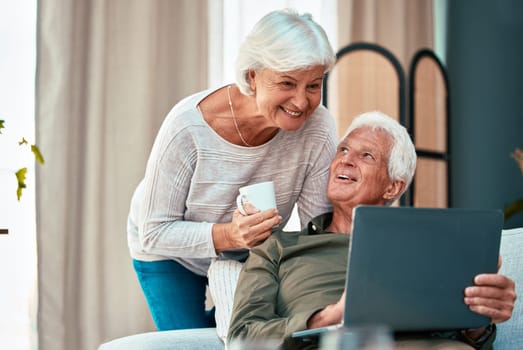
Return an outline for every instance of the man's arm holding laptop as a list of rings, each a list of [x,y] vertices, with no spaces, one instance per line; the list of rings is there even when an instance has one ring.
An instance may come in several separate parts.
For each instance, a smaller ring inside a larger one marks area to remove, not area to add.
[[[501,274],[480,274],[475,277],[474,281],[474,285],[465,289],[464,303],[467,304],[472,311],[485,316],[491,319],[493,324],[501,323],[509,320],[512,314],[517,296],[515,290],[515,284],[513,280]],[[464,336],[471,342],[475,342],[479,339],[484,338],[492,328],[483,327],[478,329],[471,329],[463,331]],[[498,270],[501,266],[502,261],[500,256]]]
[[[251,250],[250,255],[243,267],[239,277],[234,299],[234,305],[228,335],[229,340],[234,338],[253,340],[276,339],[281,340],[291,335],[293,332],[307,328],[307,320],[320,308],[335,300],[330,296],[322,305],[320,299],[309,293],[302,298],[298,295],[304,292],[301,288],[305,285],[310,285],[310,281],[304,281],[307,277],[301,272],[291,270],[291,276],[285,278],[292,285],[300,285],[294,290],[283,291],[286,296],[280,296],[281,288],[279,276],[281,274],[279,262],[282,258],[280,252],[283,248],[278,237],[284,235],[291,236],[295,233],[287,232],[283,233],[275,233],[266,241]],[[288,305],[282,302],[282,297],[292,301],[298,306]],[[326,294],[341,294],[342,288]],[[323,291],[317,280],[315,290]]]
[[[307,322],[307,328],[310,329],[324,327],[341,323],[343,318],[343,315],[345,307],[345,290],[337,303],[328,305],[323,309],[319,310],[311,316]]]

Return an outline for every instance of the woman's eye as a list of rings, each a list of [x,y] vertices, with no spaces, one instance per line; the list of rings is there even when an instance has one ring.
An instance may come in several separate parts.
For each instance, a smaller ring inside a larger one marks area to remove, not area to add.
[[[371,153],[367,152],[366,152],[363,154],[364,158],[370,159],[374,159],[373,155]]]
[[[287,88],[292,87],[295,85],[291,82],[285,81],[283,82],[281,82],[280,85]]]
[[[317,90],[321,88],[321,84],[312,84],[307,87],[311,90]]]

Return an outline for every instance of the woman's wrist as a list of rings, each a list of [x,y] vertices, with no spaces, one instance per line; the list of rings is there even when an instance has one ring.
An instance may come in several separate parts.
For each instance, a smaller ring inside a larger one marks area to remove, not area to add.
[[[212,227],[212,236],[214,248],[216,253],[218,254],[224,251],[229,250],[234,248],[232,244],[228,238],[228,233],[230,230],[230,224],[224,223],[215,223]]]

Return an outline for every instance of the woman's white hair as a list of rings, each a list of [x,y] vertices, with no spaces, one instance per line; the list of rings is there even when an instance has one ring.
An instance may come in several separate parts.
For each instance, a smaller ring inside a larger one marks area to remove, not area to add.
[[[242,44],[239,49],[236,68],[236,82],[241,92],[246,95],[251,95],[255,92],[251,88],[248,77],[249,71],[258,71],[265,69],[282,72],[304,69],[319,65],[325,66],[325,72],[329,71],[335,64],[336,58],[325,32],[322,27],[313,20],[311,15],[307,13],[301,15],[292,9],[272,11],[266,15],[257,22]]]
[[[350,125],[344,137],[345,138],[354,130],[364,127],[368,127],[374,130],[379,129],[387,133],[392,138],[392,148],[389,155],[388,164],[388,176],[393,181],[404,180],[406,185],[403,191],[395,199],[400,197],[410,184],[414,175],[416,166],[416,154],[415,147],[405,127],[395,120],[382,112],[376,111],[363,113],[357,116]]]

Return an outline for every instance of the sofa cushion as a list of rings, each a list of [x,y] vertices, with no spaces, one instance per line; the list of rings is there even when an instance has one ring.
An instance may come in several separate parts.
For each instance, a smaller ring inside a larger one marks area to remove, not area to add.
[[[502,266],[500,272],[514,280],[516,284],[517,301],[511,319],[496,326],[498,330],[496,340],[494,344],[495,349],[508,350],[517,349],[521,349],[521,342],[523,339],[523,227],[507,230],[503,230],[500,250],[500,254],[502,258]]]
[[[202,328],[198,329],[189,329],[165,331],[153,332],[137,334],[124,337],[113,340],[100,345],[98,350],[165,350],[180,349],[203,350],[224,350],[225,346],[216,334],[215,328]]]

